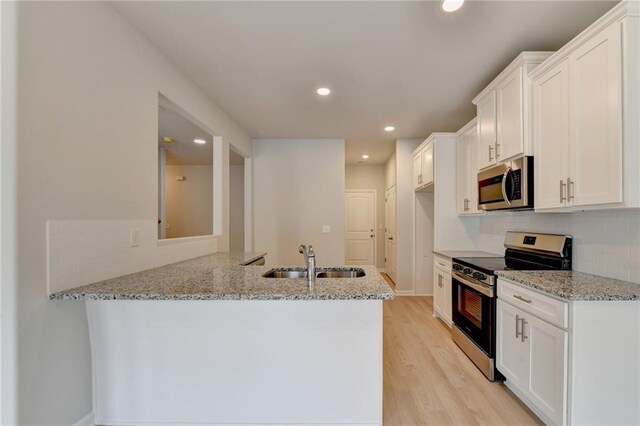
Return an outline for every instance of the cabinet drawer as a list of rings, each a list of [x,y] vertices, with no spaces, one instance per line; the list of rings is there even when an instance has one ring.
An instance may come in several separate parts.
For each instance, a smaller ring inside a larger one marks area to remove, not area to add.
[[[452,261],[449,259],[441,257],[436,255],[434,258],[434,267],[436,267],[446,271],[446,272],[450,273],[450,272],[452,268]]]
[[[568,328],[568,303],[553,298],[528,289],[503,279],[498,279],[498,298],[508,303],[534,315],[541,319],[559,327],[564,328]]]

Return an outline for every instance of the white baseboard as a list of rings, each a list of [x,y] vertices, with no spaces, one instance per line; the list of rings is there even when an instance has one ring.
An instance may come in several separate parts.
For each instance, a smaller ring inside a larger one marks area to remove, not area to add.
[[[75,423],[74,424],[73,426],[95,426],[95,421],[93,412],[90,412],[81,419]]]
[[[431,294],[421,294],[417,293],[413,295],[418,296],[433,296],[432,292]]]
[[[399,296],[415,296],[415,291],[413,290],[395,290],[396,295]]]

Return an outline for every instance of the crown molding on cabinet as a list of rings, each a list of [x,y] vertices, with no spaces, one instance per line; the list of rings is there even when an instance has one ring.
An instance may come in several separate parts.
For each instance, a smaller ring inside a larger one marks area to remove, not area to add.
[[[473,105],[478,105],[478,103],[486,94],[495,89],[497,85],[519,67],[528,64],[538,64],[542,63],[555,53],[554,52],[534,51],[535,52],[528,51],[520,53],[509,65],[482,90],[472,101]]]
[[[467,132],[472,129],[475,129],[477,124],[477,117],[474,117],[474,118],[457,131],[456,134],[458,136],[465,134]]]
[[[528,77],[533,80],[563,60],[572,52],[596,35],[609,25],[626,17],[640,17],[640,1],[630,0],[632,1],[623,1],[617,5],[579,34],[535,68],[529,72]]]

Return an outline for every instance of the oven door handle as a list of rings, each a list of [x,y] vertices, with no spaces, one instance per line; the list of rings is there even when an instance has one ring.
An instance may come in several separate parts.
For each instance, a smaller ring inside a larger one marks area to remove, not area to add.
[[[493,288],[471,282],[467,278],[455,271],[453,271],[453,276],[462,284],[483,294],[487,296],[492,298],[494,295]]]
[[[506,192],[506,183],[508,176],[511,172],[512,170],[511,166],[507,166],[507,168],[503,175],[501,185],[502,194],[505,202],[510,206],[511,206],[511,201],[510,201]]]

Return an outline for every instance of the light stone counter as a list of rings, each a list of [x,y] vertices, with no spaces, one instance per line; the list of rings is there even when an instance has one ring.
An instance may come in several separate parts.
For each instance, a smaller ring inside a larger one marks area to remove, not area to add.
[[[589,301],[629,301],[640,300],[640,284],[633,283],[574,271],[498,271],[498,276],[531,288],[563,299]]]
[[[49,299],[58,300],[390,300],[396,296],[374,266],[358,266],[364,270],[366,275],[360,278],[316,279],[314,291],[309,291],[306,279],[263,278],[263,274],[272,269],[279,269],[265,266],[241,266],[266,255],[258,251],[255,253],[217,253],[87,285],[52,294]]]
[[[273,268],[241,265],[261,257],[265,253],[217,253],[52,294],[51,299],[81,301],[86,307],[92,359],[93,409],[96,424],[341,424],[382,425],[383,302],[396,296],[373,266],[361,266],[366,275],[360,278],[316,279],[314,290],[309,290],[306,279],[263,278],[263,274]]]
[[[458,257],[500,257],[503,255],[498,254],[494,254],[482,251],[462,251],[438,250],[434,250],[433,253],[446,258],[451,259]]]

